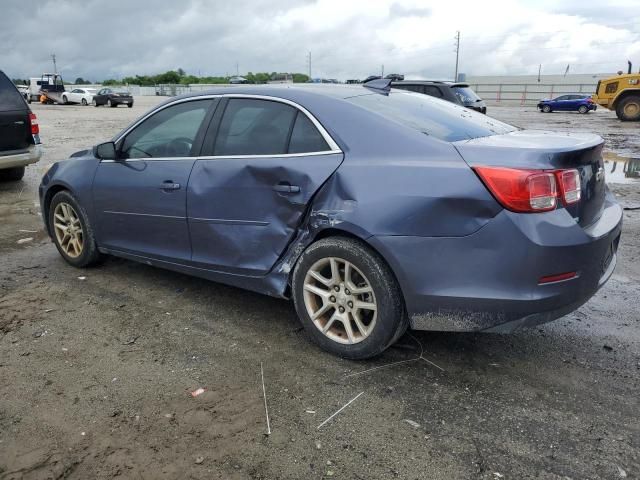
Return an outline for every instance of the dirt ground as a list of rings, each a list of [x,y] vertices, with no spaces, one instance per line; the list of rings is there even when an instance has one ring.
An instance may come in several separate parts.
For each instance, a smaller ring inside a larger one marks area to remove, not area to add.
[[[640,157],[640,125],[619,123],[611,112],[601,111],[585,116],[569,113],[540,114],[532,107],[490,107],[490,114],[523,127],[591,131],[604,135],[608,143],[607,173],[610,186],[626,209],[618,266],[611,280],[594,298],[577,311],[553,323],[511,335],[412,332],[381,357],[369,362],[344,361],[320,351],[306,339],[290,303],[119,259],[110,259],[98,268],[79,271],[65,264],[42,230],[36,189],[44,167],[76,151],[109,138],[159,100],[142,96],[132,109],[34,105],[47,154],[20,182],[0,184],[0,479],[105,478],[158,479],[389,479],[601,479],[640,478],[640,209],[640,182],[621,174],[630,155]],[[272,434],[267,434],[261,375],[262,366]],[[317,426],[358,394],[358,398],[324,426]],[[199,387],[207,391],[194,399],[188,393]]]

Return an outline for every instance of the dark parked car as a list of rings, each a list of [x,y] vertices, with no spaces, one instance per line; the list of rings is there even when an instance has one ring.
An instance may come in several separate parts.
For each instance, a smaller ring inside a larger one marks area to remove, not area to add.
[[[13,83],[4,73],[0,70],[0,180],[18,181],[23,178],[25,171],[25,166],[38,162],[41,156],[41,148],[39,134],[39,128],[36,117],[31,111],[24,98]]]
[[[369,86],[307,85],[302,86],[238,86],[168,99],[109,141],[54,164],[43,178],[39,191],[46,228],[63,258],[72,265],[84,268],[110,254],[275,296],[293,299],[299,318],[311,337],[325,349],[347,358],[368,358],[383,351],[407,329],[508,332],[550,321],[572,311],[588,300],[613,274],[623,212],[604,183],[602,151],[603,141],[598,135],[524,131],[454,104],[410,92]]]
[[[392,87],[424,94],[443,99],[456,104],[462,105],[467,108],[475,110],[482,113],[486,113],[487,109],[486,104],[466,83],[456,83],[436,81],[428,81],[406,80],[392,83]]]
[[[539,102],[537,106],[538,110],[545,113],[550,113],[554,111],[576,111],[582,114],[585,114],[591,111],[595,111],[597,107],[596,103],[592,100],[591,95],[583,94],[567,94],[551,99],[544,99]]]
[[[125,89],[107,88],[103,88],[97,92],[93,98],[92,104],[95,106],[105,105],[111,107],[116,107],[121,104],[124,104],[131,108],[134,102],[133,98],[129,92]]]

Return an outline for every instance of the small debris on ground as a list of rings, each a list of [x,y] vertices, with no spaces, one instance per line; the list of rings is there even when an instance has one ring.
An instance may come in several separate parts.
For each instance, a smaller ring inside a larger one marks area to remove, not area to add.
[[[78,276],[77,278],[80,280],[86,280],[86,276]]]
[[[202,456],[198,456],[197,458],[196,456],[195,463],[198,464],[202,464],[204,461],[204,457]]]
[[[22,244],[27,243],[33,241],[33,238],[31,237],[27,237],[27,238],[18,239],[17,244]]]
[[[204,393],[205,393],[206,389],[204,388],[199,388],[195,390],[189,393],[194,398]]]
[[[408,423],[410,425],[415,428],[419,428],[420,426],[420,424],[414,421],[409,419],[405,419],[404,422]]]
[[[607,351],[613,351],[613,347],[610,346],[605,344],[604,346],[603,344],[603,349]]]

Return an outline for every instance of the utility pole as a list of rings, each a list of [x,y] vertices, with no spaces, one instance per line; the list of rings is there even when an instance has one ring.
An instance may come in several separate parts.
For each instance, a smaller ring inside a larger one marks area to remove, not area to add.
[[[310,81],[311,79],[312,72],[311,61],[311,51],[309,51],[308,54],[308,75]]]
[[[541,80],[541,64],[539,64],[539,65],[538,75],[537,80],[539,84]]]
[[[239,77],[239,65],[237,61],[236,64],[236,77]]]
[[[384,66],[382,63],[381,68],[381,78],[384,78]]]
[[[53,62],[54,70],[54,74],[58,74],[57,73],[56,56],[54,52],[51,56]]]
[[[457,31],[455,39],[456,42],[455,47],[456,57],[454,82],[458,82],[458,73],[459,61],[460,39],[460,31]]]

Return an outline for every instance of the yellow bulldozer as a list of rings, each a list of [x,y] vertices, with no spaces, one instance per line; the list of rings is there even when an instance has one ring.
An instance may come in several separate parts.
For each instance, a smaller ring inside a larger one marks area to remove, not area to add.
[[[594,102],[610,110],[615,111],[618,118],[623,121],[640,121],[640,73],[632,74],[632,63],[628,60],[628,72],[624,75],[621,70],[616,76],[598,81],[596,92],[592,97]]]

